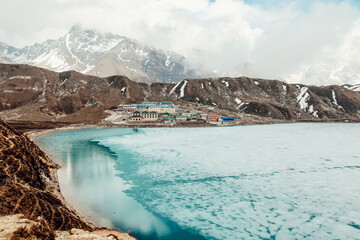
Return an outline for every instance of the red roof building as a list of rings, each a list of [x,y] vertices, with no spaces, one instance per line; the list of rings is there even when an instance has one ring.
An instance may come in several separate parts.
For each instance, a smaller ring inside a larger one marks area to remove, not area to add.
[[[209,122],[218,122],[220,117],[219,113],[215,113],[213,112],[208,115],[209,117]]]

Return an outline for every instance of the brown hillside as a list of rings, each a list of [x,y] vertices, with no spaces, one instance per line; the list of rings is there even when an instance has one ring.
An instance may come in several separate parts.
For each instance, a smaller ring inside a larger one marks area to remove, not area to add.
[[[0,215],[18,214],[22,214],[31,219],[43,218],[49,225],[51,229],[58,230],[67,230],[73,228],[80,228],[91,229],[90,224],[81,219],[74,211],[67,208],[62,197],[57,183],[56,172],[59,166],[54,163],[31,141],[26,137],[15,131],[7,124],[0,120]]]
[[[0,64],[0,117],[8,121],[36,122],[65,124],[74,123],[87,123],[96,124],[101,123],[106,116],[105,110],[116,108],[119,104],[138,103],[145,101],[154,101],[171,100],[182,107],[187,106],[191,109],[195,109],[201,105],[213,105],[216,112],[227,111],[227,115],[234,116],[238,119],[243,119],[244,123],[253,123],[255,118],[261,122],[284,121],[360,121],[360,92],[350,90],[352,86],[307,86],[299,84],[288,84],[280,81],[259,79],[243,77],[235,78],[195,79],[186,79],[177,84],[159,83],[148,84],[135,82],[123,76],[115,76],[104,78],[86,75],[73,71],[58,73],[43,69],[26,65]]]

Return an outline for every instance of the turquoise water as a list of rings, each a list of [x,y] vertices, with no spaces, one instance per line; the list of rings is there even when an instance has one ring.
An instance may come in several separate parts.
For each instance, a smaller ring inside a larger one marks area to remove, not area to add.
[[[222,128],[151,128],[141,129],[136,133],[129,129],[93,129],[59,132],[44,136],[38,140],[39,144],[49,149],[60,160],[63,167],[59,173],[60,182],[68,189],[72,198],[93,211],[101,218],[108,220],[115,227],[121,230],[131,232],[140,239],[355,239],[360,239],[360,150],[359,146],[360,132],[360,124],[285,124],[281,125],[246,126]]]

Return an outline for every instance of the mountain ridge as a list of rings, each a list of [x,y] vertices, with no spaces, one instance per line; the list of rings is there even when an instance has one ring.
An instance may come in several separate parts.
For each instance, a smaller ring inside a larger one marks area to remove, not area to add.
[[[196,76],[195,70],[188,70],[186,58],[172,51],[163,50],[148,46],[136,40],[110,33],[100,33],[93,30],[82,29],[79,25],[75,25],[63,36],[55,40],[47,40],[43,42],[21,48],[16,48],[0,42],[0,57],[10,63],[25,64],[46,68],[56,71],[66,71],[73,70],[84,73],[101,77],[105,77],[113,75],[125,75],[137,81],[148,82],[177,82],[183,79]]]
[[[360,121],[360,94],[358,86],[345,85],[341,86],[334,85],[321,87],[298,84],[290,84],[276,80],[268,80],[244,77],[236,78],[194,79],[186,79],[176,84],[168,83],[155,83],[149,84],[135,82],[124,76],[113,76],[105,78],[82,74],[75,71],[69,71],[58,73],[44,69],[26,65],[0,64],[0,116],[6,120],[17,121],[38,121],[99,124],[103,122],[107,115],[106,110],[117,108],[118,104],[140,103],[144,101],[172,101],[180,107],[196,108],[208,105],[213,106],[217,112],[234,116],[243,124],[260,123],[276,121]]]

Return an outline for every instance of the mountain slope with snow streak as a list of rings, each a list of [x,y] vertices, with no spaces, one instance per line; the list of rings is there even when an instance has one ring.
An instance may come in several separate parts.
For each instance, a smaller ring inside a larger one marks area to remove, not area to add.
[[[239,78],[232,78],[200,79],[184,80],[173,87],[169,95],[173,99],[193,102],[198,104],[215,106],[220,109],[226,109],[233,112],[237,112],[269,118],[293,120],[310,120],[343,119],[347,118],[356,119],[360,119],[360,93],[353,90],[352,86],[339,86],[335,85],[318,87],[316,86],[307,86],[299,84],[289,84],[275,80],[267,80],[241,77]]]
[[[351,90],[352,86],[339,86],[335,85],[319,87],[296,84],[288,84],[280,81],[249,78],[186,79],[176,83],[153,83],[149,84],[135,82],[124,76],[114,76],[103,78],[83,74],[73,71],[69,71],[58,73],[27,65],[0,64],[0,115],[4,120],[31,121],[48,121],[76,123],[99,123],[107,117],[107,110],[117,108],[118,104],[139,103],[146,101],[173,101],[178,108],[189,109],[208,109],[210,105],[214,112],[218,112],[226,116],[234,116],[241,121],[245,118],[249,119],[248,123],[258,122],[283,121],[360,121],[360,92]]]

